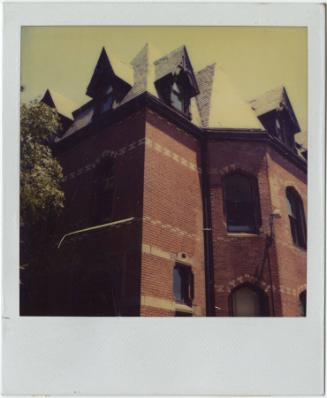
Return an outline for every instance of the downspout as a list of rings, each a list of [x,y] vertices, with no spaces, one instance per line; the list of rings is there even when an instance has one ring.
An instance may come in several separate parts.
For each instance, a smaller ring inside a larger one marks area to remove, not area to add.
[[[212,236],[212,230],[211,209],[210,198],[209,183],[207,165],[207,139],[202,136],[200,141],[201,149],[201,167],[202,171],[201,176],[202,193],[203,213],[203,225],[204,247],[205,273],[205,282],[206,304],[206,316],[215,316],[214,305],[214,290],[213,267],[213,259]]]

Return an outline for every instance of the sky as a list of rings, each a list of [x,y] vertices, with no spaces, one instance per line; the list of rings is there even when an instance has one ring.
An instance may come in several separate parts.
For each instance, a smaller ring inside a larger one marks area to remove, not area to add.
[[[48,87],[74,101],[78,106],[88,101],[85,92],[103,45],[108,50],[109,59],[111,51],[123,62],[129,63],[146,43],[151,43],[162,56],[182,45],[186,45],[195,72],[207,65],[215,62],[222,67],[241,95],[246,100],[250,100],[269,90],[281,85],[285,86],[301,128],[302,133],[297,135],[297,140],[302,143],[306,143],[307,120],[307,29],[299,27],[136,27],[93,26],[74,27],[23,27],[21,34],[21,83],[24,87],[21,101],[26,102],[41,96]]]

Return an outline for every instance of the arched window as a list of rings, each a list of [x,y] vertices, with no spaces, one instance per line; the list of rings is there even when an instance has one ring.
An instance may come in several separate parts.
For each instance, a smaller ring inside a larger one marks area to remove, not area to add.
[[[252,285],[248,284],[244,284],[234,289],[231,294],[231,312],[233,316],[248,316],[246,317],[255,316],[263,316],[267,315],[267,301],[264,293],[259,289]]]
[[[114,195],[114,183],[113,162],[111,158],[109,158],[102,161],[98,167],[96,179],[96,187],[95,192],[96,196],[95,207],[96,218],[96,222],[100,223],[103,222],[107,222],[111,220]]]
[[[306,316],[306,290],[305,290],[299,295],[300,307],[300,315],[302,316]]]
[[[291,187],[286,188],[286,195],[288,207],[288,213],[291,231],[292,237],[294,244],[302,248],[306,248],[306,224],[303,206],[302,200],[299,194]]]
[[[237,173],[226,175],[223,180],[224,200],[224,207],[226,216],[227,228],[228,232],[250,232],[257,233],[261,223],[259,199],[257,182],[256,178]]]

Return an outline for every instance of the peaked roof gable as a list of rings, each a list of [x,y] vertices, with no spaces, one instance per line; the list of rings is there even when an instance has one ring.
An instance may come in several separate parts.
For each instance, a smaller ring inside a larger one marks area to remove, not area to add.
[[[112,54],[109,60],[105,47],[103,47],[87,89],[86,93],[89,97],[94,98],[100,93],[103,94],[112,86],[115,81],[119,80],[126,83],[131,86],[133,85],[133,73],[132,69],[129,65],[125,64]]]
[[[258,116],[259,117],[267,113],[275,110],[279,110],[286,109],[293,124],[294,128],[294,132],[298,132],[301,130],[286,90],[285,86],[280,86],[276,88],[268,91],[263,94],[255,99],[251,100],[250,103],[252,107]]]
[[[198,94],[199,90],[197,82],[192,65],[189,58],[187,50],[185,46],[182,46],[172,51],[165,56],[155,61],[155,82],[169,75],[178,75],[182,69],[187,73],[190,80],[191,86],[193,87],[194,95]]]
[[[42,98],[41,101],[52,108],[54,108],[58,113],[59,114],[71,120],[75,119],[74,118],[73,116],[73,112],[77,107],[78,109],[78,105],[69,99],[51,89],[47,89]]]
[[[259,129],[263,129],[262,125],[248,103],[244,101],[229,79],[223,69],[214,64],[205,67],[196,74],[199,85],[200,93],[196,98],[203,126],[211,128],[236,128]]]

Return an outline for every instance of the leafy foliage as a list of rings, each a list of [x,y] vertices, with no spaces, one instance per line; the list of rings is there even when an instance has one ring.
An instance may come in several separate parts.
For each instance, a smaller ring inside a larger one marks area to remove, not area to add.
[[[58,114],[52,109],[46,105],[37,101],[21,105],[21,133],[20,137],[21,149],[20,199],[21,211],[21,225],[27,225],[36,224],[41,221],[45,221],[50,215],[58,214],[64,205],[64,194],[61,189],[61,184],[63,177],[62,169],[59,163],[54,157],[48,143],[49,137],[54,137],[60,129],[60,123]]]

